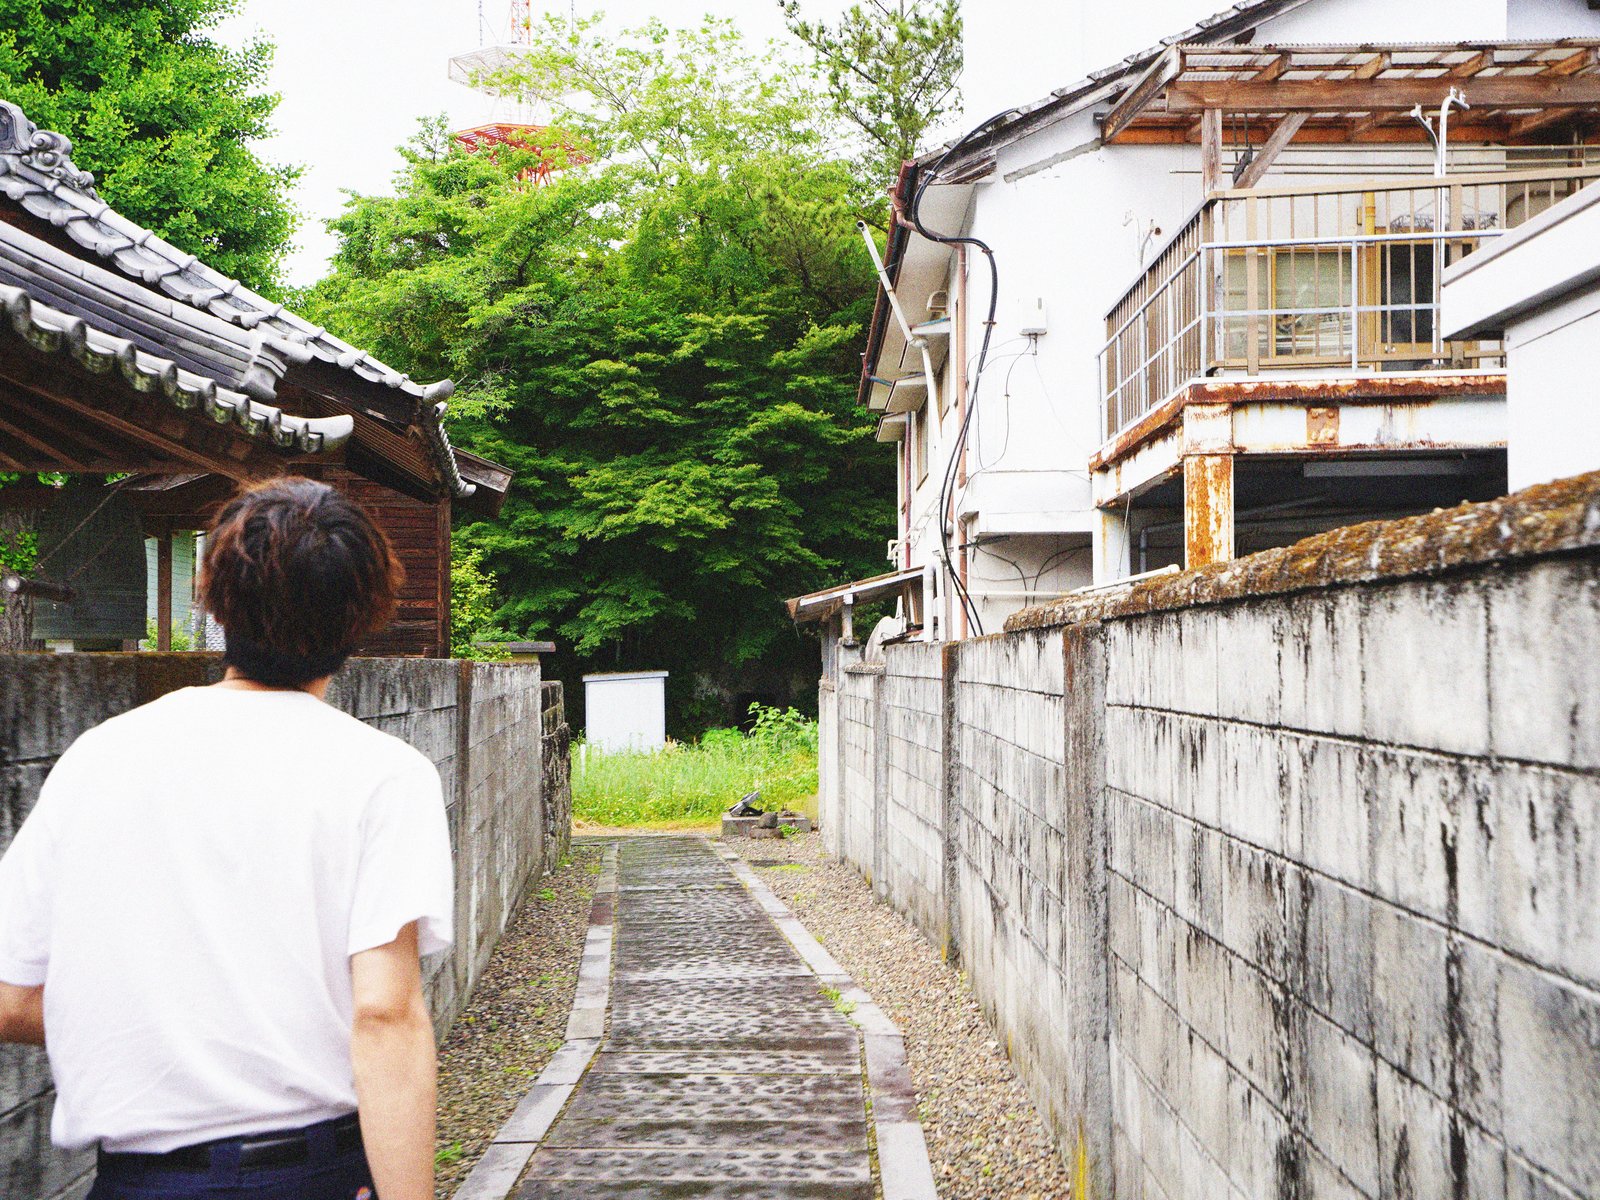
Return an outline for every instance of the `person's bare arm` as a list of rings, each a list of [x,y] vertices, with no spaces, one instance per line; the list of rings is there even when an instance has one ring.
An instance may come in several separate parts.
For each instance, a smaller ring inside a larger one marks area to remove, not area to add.
[[[0,982],[0,1042],[45,1045],[45,1036],[43,1014],[43,988],[19,986]]]
[[[385,1200],[432,1200],[434,1189],[436,1058],[433,1028],[422,990],[416,923],[411,923],[389,944],[355,954],[350,959],[353,996],[352,1060],[363,1138],[378,1195]]]

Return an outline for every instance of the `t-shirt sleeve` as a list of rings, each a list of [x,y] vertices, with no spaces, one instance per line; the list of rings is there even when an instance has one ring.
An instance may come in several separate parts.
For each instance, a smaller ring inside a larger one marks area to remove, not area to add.
[[[45,984],[49,955],[52,906],[52,837],[45,805],[55,776],[48,778],[36,804],[0,858],[0,982],[23,987],[35,987]]]
[[[367,805],[362,826],[362,843],[349,928],[349,955],[391,943],[406,924],[418,921],[420,954],[427,955],[446,949],[453,943],[453,871],[448,828],[439,774],[430,762],[391,777],[374,792]]]

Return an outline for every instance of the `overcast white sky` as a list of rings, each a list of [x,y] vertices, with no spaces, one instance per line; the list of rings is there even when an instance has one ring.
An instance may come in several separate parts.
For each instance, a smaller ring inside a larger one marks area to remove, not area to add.
[[[342,208],[342,188],[368,193],[385,192],[400,161],[393,148],[411,137],[418,117],[447,111],[454,127],[466,127],[492,118],[494,101],[446,79],[447,59],[479,45],[477,0],[246,0],[240,14],[219,27],[220,40],[237,44],[261,31],[278,46],[270,86],[283,95],[275,120],[278,135],[256,147],[270,161],[301,164],[305,169],[295,199],[304,219],[285,271],[290,284],[308,284],[321,277],[335,244],[321,224]],[[776,0],[613,0],[603,5],[577,3],[578,13],[601,11],[616,25],[638,24],[654,14],[671,25],[693,25],[707,12],[735,19],[746,34],[758,42],[786,37]],[[485,16],[497,42],[505,39],[509,0],[484,0]],[[811,17],[831,17],[847,6],[847,0],[805,0],[803,10]],[[535,4],[536,9],[565,12],[567,4]]]

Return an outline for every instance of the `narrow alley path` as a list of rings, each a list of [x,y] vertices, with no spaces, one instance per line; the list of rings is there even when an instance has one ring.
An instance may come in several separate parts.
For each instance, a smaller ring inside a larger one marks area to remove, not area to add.
[[[508,1193],[522,1200],[629,1197],[765,1200],[873,1200],[873,1139],[884,1147],[885,1199],[933,1200],[932,1180],[911,1106],[898,1033],[742,863],[731,864],[699,838],[637,838],[617,844],[615,893],[597,894],[590,944],[566,1043],[456,1200],[483,1200]]]

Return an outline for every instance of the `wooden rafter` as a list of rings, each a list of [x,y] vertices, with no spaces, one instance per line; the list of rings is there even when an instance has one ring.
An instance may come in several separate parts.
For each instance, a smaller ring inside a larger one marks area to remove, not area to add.
[[[1355,67],[1351,72],[1348,78],[1355,80],[1365,80],[1374,78],[1389,68],[1391,64],[1391,55],[1386,52],[1381,52],[1370,57]]]
[[[1281,78],[1288,69],[1292,61],[1291,55],[1284,53],[1278,55],[1252,76],[1253,82],[1268,83]]]
[[[1496,64],[1495,51],[1491,48],[1485,48],[1462,62],[1451,66],[1446,73],[1447,77],[1453,79],[1469,78]]]
[[[1584,48],[1565,58],[1552,63],[1540,73],[1545,76],[1563,76],[1576,74],[1595,67],[1600,60],[1600,51],[1593,47]]]
[[[1287,146],[1309,117],[1307,113],[1290,113],[1280,120],[1256,156],[1247,164],[1234,183],[1235,188],[1251,188],[1256,186],[1283,148]]]

